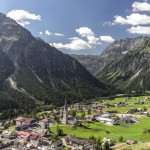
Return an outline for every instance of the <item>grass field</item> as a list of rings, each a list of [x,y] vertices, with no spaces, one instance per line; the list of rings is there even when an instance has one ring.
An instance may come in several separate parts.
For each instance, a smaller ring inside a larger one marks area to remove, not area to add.
[[[108,137],[106,138],[110,138],[118,142],[119,137],[122,136],[124,137],[124,141],[126,141],[128,139],[132,140],[136,140],[139,142],[146,142],[150,141],[150,133],[143,133],[144,129],[150,129],[150,118],[146,117],[138,118],[138,119],[140,122],[134,125],[118,126],[108,126],[102,123],[98,122],[88,123],[83,126],[85,127],[73,127],[64,125],[60,125],[60,128],[63,129],[64,134],[69,134],[74,135],[81,138],[88,138],[92,135],[94,135],[96,137],[101,136],[101,138]],[[143,108],[145,107],[150,108],[150,101],[147,101],[143,104],[134,105],[134,103],[140,101],[138,100],[143,100],[148,97],[150,97],[150,96],[143,96],[139,97],[132,97],[130,101],[127,103],[132,105],[123,108],[119,108],[113,107],[103,109],[104,111],[107,110],[117,110],[119,114],[120,113],[124,113],[132,107],[133,108]],[[107,100],[103,103],[109,103],[109,104],[122,102],[125,98],[121,97],[122,98],[116,98],[115,100],[109,101],[111,100]],[[54,132],[55,132],[56,128],[56,125],[52,126],[51,127],[51,131]],[[105,132],[106,130],[110,132],[110,134],[105,134]],[[99,101],[93,101],[93,103],[99,103]]]
[[[140,123],[133,125],[127,126],[129,127],[115,126],[108,126],[102,123],[96,122],[85,124],[85,127],[73,127],[64,125],[60,125],[60,128],[63,129],[64,134],[69,134],[74,135],[81,138],[88,138],[92,135],[94,135],[96,137],[101,136],[101,138],[108,137],[106,138],[111,138],[116,141],[118,141],[119,137],[122,136],[124,137],[124,140],[131,139],[131,140],[135,140],[143,142],[150,141],[150,133],[143,133],[144,129],[146,129],[150,128],[150,118],[146,118],[140,118]],[[56,126],[54,125],[55,126],[51,126],[51,131],[54,132],[56,131]],[[105,132],[103,132],[107,130],[111,133],[109,134],[105,134]]]

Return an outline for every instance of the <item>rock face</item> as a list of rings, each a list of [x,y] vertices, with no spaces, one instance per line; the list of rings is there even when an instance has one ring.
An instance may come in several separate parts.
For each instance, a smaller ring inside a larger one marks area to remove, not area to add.
[[[106,66],[106,65],[115,60],[119,57],[125,54],[142,43],[143,42],[145,38],[143,37],[139,37],[135,38],[128,38],[116,41],[111,44],[103,51],[101,55],[94,56],[90,55],[86,56],[82,55],[72,55],[72,57],[73,57],[79,61],[87,70],[94,75],[95,75]]]
[[[30,32],[18,24],[13,19],[7,18],[4,14],[0,14],[0,100],[5,105],[6,100],[10,105],[3,107],[1,102],[0,104],[0,110],[3,110],[7,108],[22,109],[28,111],[33,108],[41,101],[46,104],[60,105],[64,103],[62,100],[66,97],[68,101],[73,101],[92,98],[107,94],[105,85],[101,83],[91,75],[89,73],[79,62],[68,55],[64,54],[48,44],[39,38],[33,37]],[[13,103],[13,108],[12,105],[12,101]]]
[[[134,48],[132,49],[127,53],[123,55],[114,61],[110,63],[97,74],[97,78],[104,81],[106,83],[115,85],[118,89],[121,89],[130,91],[134,90],[138,91],[145,90],[150,90],[150,46],[150,38],[146,37],[148,38],[144,38],[143,42],[139,45],[139,44]]]

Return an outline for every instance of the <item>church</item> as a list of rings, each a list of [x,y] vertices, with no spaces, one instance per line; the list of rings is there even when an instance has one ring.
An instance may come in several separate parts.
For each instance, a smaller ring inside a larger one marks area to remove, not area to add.
[[[65,101],[65,102],[63,114],[63,119],[62,123],[64,124],[75,125],[77,124],[77,118],[72,116],[68,116],[68,106],[66,100]]]

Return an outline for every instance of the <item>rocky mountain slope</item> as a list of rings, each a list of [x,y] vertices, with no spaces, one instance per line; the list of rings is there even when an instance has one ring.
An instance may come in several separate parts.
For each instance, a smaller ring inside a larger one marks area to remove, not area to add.
[[[68,55],[64,54],[53,47],[46,43],[42,40],[38,38],[33,37],[30,32],[18,24],[13,19],[7,18],[4,14],[0,14],[0,111],[7,111],[6,115],[7,114],[13,114],[17,112],[16,110],[22,111],[29,112],[40,102],[47,104],[60,105],[64,103],[63,100],[66,97],[68,101],[73,101],[92,98],[107,94],[107,89],[105,85],[101,83],[91,75],[89,73],[79,62]]]
[[[130,50],[130,51],[109,64],[97,74],[97,78],[98,78],[106,83],[114,85],[119,89],[127,90],[129,91],[136,90],[134,91],[146,90],[150,90],[150,46],[150,38],[146,37],[148,38],[144,38],[144,40],[141,44]]]
[[[79,61],[88,71],[94,75],[95,75],[106,66],[106,65],[115,60],[119,57],[125,54],[129,51],[131,50],[142,43],[144,41],[145,37],[139,37],[135,38],[129,38],[118,40],[109,45],[102,53],[101,55],[95,55],[97,56],[90,55],[84,56],[86,55],[70,55]]]

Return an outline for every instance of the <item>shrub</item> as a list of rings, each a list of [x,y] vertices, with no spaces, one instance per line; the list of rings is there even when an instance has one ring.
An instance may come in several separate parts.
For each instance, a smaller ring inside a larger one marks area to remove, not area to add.
[[[120,136],[119,138],[119,142],[123,142],[123,136]]]

